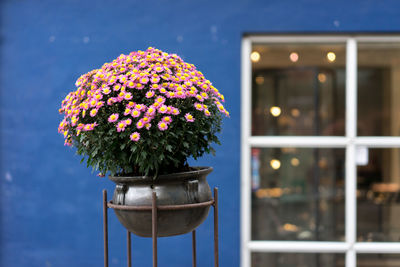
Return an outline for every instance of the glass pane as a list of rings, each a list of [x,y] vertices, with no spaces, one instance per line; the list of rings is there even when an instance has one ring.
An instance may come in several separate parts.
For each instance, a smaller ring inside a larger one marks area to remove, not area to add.
[[[251,262],[251,267],[304,267],[345,267],[345,259],[343,254],[325,254],[303,253],[252,253]]]
[[[400,265],[400,255],[398,254],[358,254],[357,257],[357,267],[399,267]]]
[[[317,241],[344,240],[344,176],[345,154],[344,149],[283,148],[252,148],[252,240],[313,240]]]
[[[315,136],[344,135],[345,105],[345,46],[341,44],[272,44],[258,44],[253,46],[253,51],[251,55],[252,65],[252,135],[311,135]]]
[[[382,149],[376,149],[358,148],[359,151],[357,160],[359,165],[357,168],[358,180],[358,188],[357,197],[358,201],[357,214],[358,241],[371,242],[377,241],[388,242],[400,242],[400,148]]]
[[[360,43],[358,47],[358,128],[358,135],[363,136],[399,136],[400,134],[400,73],[400,43],[372,44],[364,44]]]

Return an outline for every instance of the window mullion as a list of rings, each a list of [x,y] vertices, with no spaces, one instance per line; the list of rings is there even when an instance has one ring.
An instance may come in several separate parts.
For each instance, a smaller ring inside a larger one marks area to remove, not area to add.
[[[352,38],[347,41],[346,54],[346,136],[349,141],[346,151],[346,164],[345,187],[346,185],[345,194],[345,220],[346,242],[349,246],[349,250],[346,254],[346,267],[356,267],[356,254],[354,249],[354,245],[356,240],[356,213],[357,209],[356,204],[356,158],[355,160],[356,152],[355,141],[357,133],[357,44],[355,39]]]

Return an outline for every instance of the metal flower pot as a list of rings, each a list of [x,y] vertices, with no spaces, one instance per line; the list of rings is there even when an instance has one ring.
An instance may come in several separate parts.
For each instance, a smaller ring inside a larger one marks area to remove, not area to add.
[[[112,199],[112,203],[117,205],[140,206],[152,206],[152,193],[156,191],[157,201],[157,206],[170,205],[179,205],[200,203],[212,200],[212,194],[209,186],[206,177],[213,169],[212,167],[195,167],[193,171],[184,172],[165,175],[161,175],[154,180],[152,177],[144,176],[120,177],[122,176],[111,176],[108,178],[117,184]],[[157,236],[161,237],[178,235],[190,232],[200,225],[207,217],[210,206],[189,209],[171,210],[157,210]],[[114,208],[115,214],[123,226],[131,232],[139,236],[148,237],[152,236],[152,210],[124,210]]]

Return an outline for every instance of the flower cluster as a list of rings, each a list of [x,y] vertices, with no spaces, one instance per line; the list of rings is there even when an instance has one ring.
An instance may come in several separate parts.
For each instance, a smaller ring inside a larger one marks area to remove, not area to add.
[[[174,54],[169,54],[153,48],[149,48],[145,51],[132,52],[128,55],[121,55],[113,61],[80,77],[76,82],[77,90],[69,93],[63,101],[59,112],[65,115],[59,126],[58,131],[64,135],[66,145],[74,145],[78,147],[78,153],[89,156],[88,164],[103,172],[110,171],[114,173],[158,173],[159,168],[181,167],[189,156],[197,157],[206,152],[212,152],[210,142],[219,142],[214,134],[220,130],[221,114],[229,116],[228,111],[223,107],[224,97],[201,72],[196,69],[194,65],[185,62],[178,56]],[[197,134],[203,140],[194,146],[186,145],[187,138]],[[184,149],[183,154],[173,159],[165,155],[170,149]],[[122,159],[108,153],[122,153],[131,160]],[[161,153],[162,157],[152,161],[153,153]],[[144,158],[138,154],[144,151],[148,155]],[[165,145],[162,149],[154,147],[158,144]],[[143,162],[150,159],[152,166]]]

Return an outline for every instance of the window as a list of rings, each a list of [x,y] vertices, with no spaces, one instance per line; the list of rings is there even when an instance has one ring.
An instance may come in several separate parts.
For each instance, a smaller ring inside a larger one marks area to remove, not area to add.
[[[372,263],[380,261],[379,267],[400,266],[400,228],[400,36],[247,36],[242,41],[242,63],[241,210],[241,267],[269,266],[274,267],[299,266],[350,267],[379,266]]]

